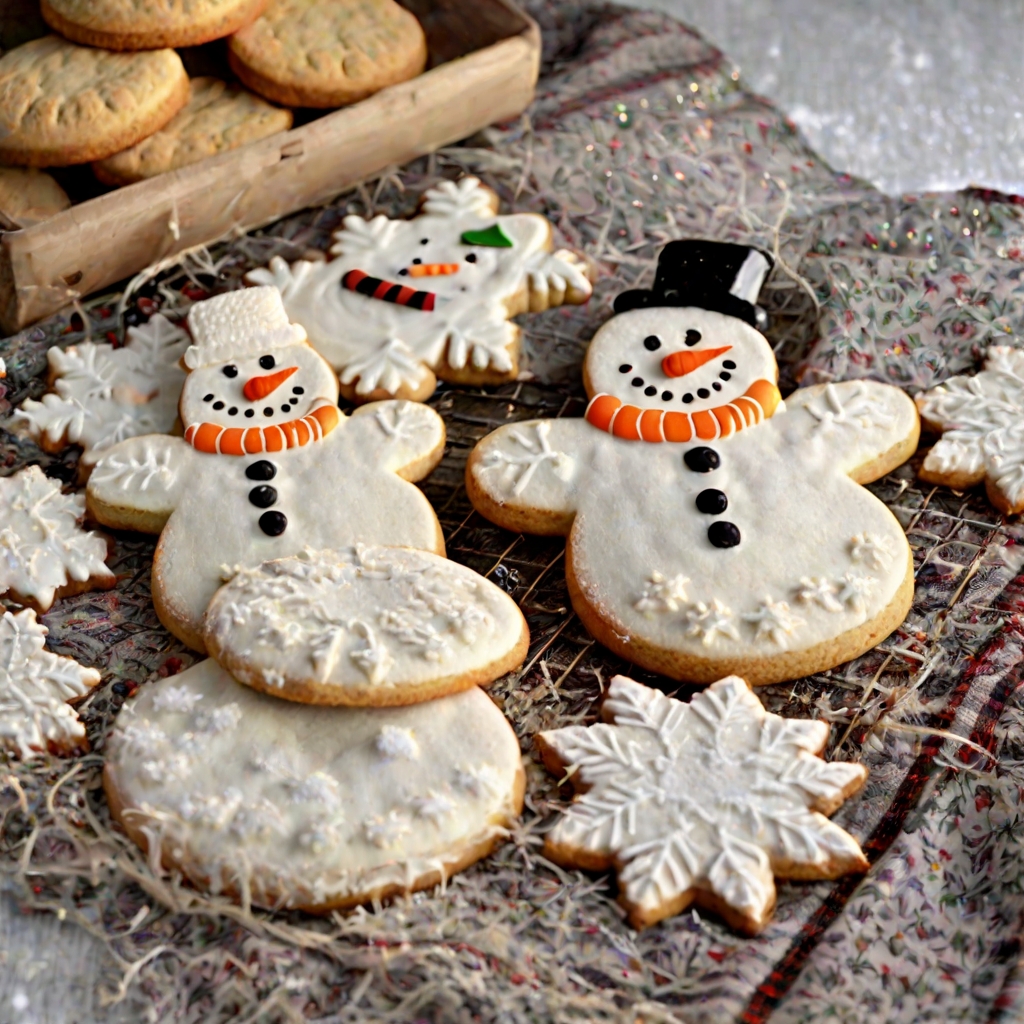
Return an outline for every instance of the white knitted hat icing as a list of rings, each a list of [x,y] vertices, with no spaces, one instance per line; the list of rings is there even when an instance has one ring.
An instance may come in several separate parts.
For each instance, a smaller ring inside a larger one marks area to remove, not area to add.
[[[260,354],[269,350],[305,343],[307,335],[303,327],[290,323],[279,290],[271,285],[233,291],[194,304],[188,315],[188,325],[194,342],[185,352],[184,363],[190,369]]]

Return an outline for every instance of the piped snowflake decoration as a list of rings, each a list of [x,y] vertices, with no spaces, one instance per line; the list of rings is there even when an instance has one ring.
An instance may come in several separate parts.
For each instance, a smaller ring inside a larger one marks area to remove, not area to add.
[[[118,349],[107,343],[84,342],[64,350],[53,346],[47,353],[54,388],[39,401],[26,399],[11,420],[21,425],[30,436],[52,447],[64,443],[81,444],[88,465],[97,453],[128,437],[170,431],[176,419],[179,395],[186,375],[178,363],[190,342],[187,334],[159,313],[144,324],[128,329],[126,344]]]
[[[647,616],[668,612],[679,612],[688,600],[686,587],[691,581],[680,573],[668,579],[658,571],[653,570],[639,597],[634,603],[634,608]]]
[[[341,383],[345,385],[355,384],[357,395],[368,395],[379,388],[393,395],[403,386],[415,389],[424,378],[426,371],[420,356],[416,354],[400,338],[388,338],[377,348],[349,362],[340,375]]]
[[[732,675],[714,684],[686,704],[620,675],[612,679],[603,709],[604,724],[570,727],[540,734],[540,744],[549,768],[568,769],[579,794],[547,837],[546,854],[564,863],[604,861],[617,866],[622,900],[637,927],[652,923],[705,896],[725,904],[729,921],[748,933],[761,929],[775,901],[773,871],[782,877],[829,878],[868,867],[855,839],[827,818],[863,782],[867,771],[860,765],[843,762],[827,763],[817,756],[828,738],[829,726],[821,721],[786,719],[767,712],[743,680]]]
[[[715,597],[710,603],[697,602],[686,611],[687,635],[698,638],[704,646],[712,646],[720,636],[736,640],[740,638],[731,610]]]
[[[511,435],[523,451],[512,453],[497,448],[489,452],[485,457],[484,467],[496,469],[506,491],[516,496],[522,494],[541,465],[549,463],[558,480],[567,481],[571,478],[575,465],[574,459],[566,453],[552,449],[550,442],[550,421],[545,420],[534,424],[532,438],[525,430],[514,430]]]
[[[787,646],[790,636],[804,621],[793,614],[787,602],[774,600],[769,596],[765,596],[763,603],[753,612],[742,615],[744,621],[754,626],[756,640],[767,638],[780,647]]]
[[[972,376],[956,376],[916,397],[919,411],[928,425],[942,432],[942,436],[929,451],[921,470],[922,477],[933,482],[944,482],[959,489],[986,481],[990,498],[1004,513],[1024,512],[1024,351],[1004,346],[993,346],[988,350],[983,370]]]
[[[815,431],[827,435],[845,426],[866,429],[872,427],[886,427],[892,424],[894,419],[881,402],[869,396],[862,382],[857,382],[851,394],[843,399],[835,385],[827,384],[822,394],[804,407],[817,422]]]
[[[817,605],[831,612],[839,612],[843,610],[843,603],[837,599],[838,587],[830,580],[823,577],[801,577],[795,592],[796,598],[799,602],[809,605]]]
[[[51,748],[63,752],[80,745],[85,737],[85,730],[76,713],[67,702],[84,697],[101,679],[99,671],[81,666],[71,658],[54,655],[44,649],[47,628],[38,622],[34,611],[26,609],[16,614],[5,612],[0,620],[0,745],[13,751],[24,759],[30,759]]]
[[[83,582],[97,577],[112,581],[114,576],[104,562],[107,552],[107,542],[99,535],[82,530],[79,524],[85,513],[84,495],[64,495],[57,484],[46,477],[38,466],[30,466],[9,477],[0,478],[0,592],[12,591],[24,599],[34,601],[44,612],[53,602],[56,590],[72,581]]]
[[[851,538],[850,545],[850,556],[852,561],[880,571],[886,569],[893,559],[894,553],[889,539],[883,536],[878,536],[861,533]]]
[[[142,443],[140,447],[142,453],[141,457],[125,454],[112,454],[94,471],[96,483],[117,483],[132,491],[145,492],[155,483],[157,488],[169,491],[177,479],[180,463],[176,460],[171,447]]]

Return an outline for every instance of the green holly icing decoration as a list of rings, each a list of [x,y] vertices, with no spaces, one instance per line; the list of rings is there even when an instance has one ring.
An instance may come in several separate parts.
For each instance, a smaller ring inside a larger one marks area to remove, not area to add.
[[[505,233],[498,222],[483,230],[472,230],[462,233],[461,240],[464,244],[489,247],[510,248],[514,243]]]

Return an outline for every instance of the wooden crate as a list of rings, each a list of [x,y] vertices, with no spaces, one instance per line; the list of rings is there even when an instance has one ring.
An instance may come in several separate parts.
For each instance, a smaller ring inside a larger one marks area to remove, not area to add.
[[[402,0],[425,26],[432,66],[421,76],[280,134],[176,171],[89,199],[41,224],[0,235],[0,328],[8,335],[84,296],[134,275],[140,270],[188,248],[260,226],[302,208],[325,201],[389,165],[400,164],[457,141],[490,124],[518,115],[531,101],[539,70],[540,34],[536,24],[507,0]]]

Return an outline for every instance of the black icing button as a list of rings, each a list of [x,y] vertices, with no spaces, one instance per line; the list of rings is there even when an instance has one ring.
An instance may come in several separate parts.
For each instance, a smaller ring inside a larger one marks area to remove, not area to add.
[[[251,464],[246,468],[245,473],[246,477],[251,480],[255,480],[264,481],[273,479],[276,474],[276,468],[273,463],[267,460],[260,460]]]
[[[725,521],[717,521],[708,528],[708,538],[712,545],[718,548],[730,548],[740,544],[741,538],[739,529],[735,524]]]
[[[269,536],[279,536],[284,532],[287,526],[287,517],[282,513],[278,511],[267,511],[259,518],[259,526],[264,533]]]
[[[267,485],[261,485],[254,488],[250,491],[248,496],[251,503],[259,508],[268,508],[275,504],[278,497],[278,493],[274,487]]]
[[[715,489],[705,489],[698,494],[696,500],[696,507],[701,512],[710,515],[719,515],[725,512],[728,507],[728,497],[723,491]]]
[[[703,473],[709,472],[719,468],[721,461],[717,452],[707,446],[699,446],[686,451],[683,458],[686,465],[691,471]]]

